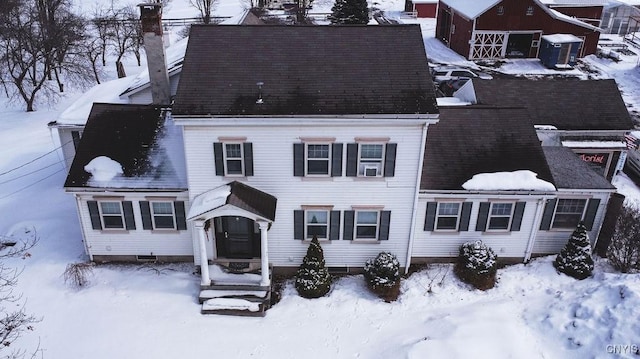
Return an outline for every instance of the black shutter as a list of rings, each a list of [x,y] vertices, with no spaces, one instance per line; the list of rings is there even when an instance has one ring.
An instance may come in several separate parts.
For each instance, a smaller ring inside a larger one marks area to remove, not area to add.
[[[302,143],[294,143],[293,145],[294,163],[293,162],[294,170],[294,176],[304,176],[304,144]]]
[[[516,202],[512,221],[510,231],[520,231],[523,215],[526,203],[527,202]]]
[[[90,216],[92,227],[95,230],[101,230],[102,228],[99,210],[97,201],[87,201],[88,208]]]
[[[175,200],[174,205],[176,220],[176,228],[179,230],[186,230],[187,228],[186,220],[185,215],[185,206],[183,201],[176,201]]]
[[[332,240],[337,240],[339,239],[340,231],[340,211],[330,211],[330,228],[329,239]]]
[[[386,145],[385,156],[384,173],[384,177],[393,177],[395,173],[395,166],[396,156],[397,144],[393,143],[389,143]]]
[[[343,145],[339,143],[333,143],[332,146],[332,155],[331,172],[331,176],[337,177],[342,176],[342,157],[343,157],[342,153]]]
[[[437,206],[437,202],[428,202],[426,208],[426,214],[425,218],[424,231],[433,231],[435,227],[435,221]]]
[[[347,155],[346,172],[346,176],[353,177],[357,177],[358,163],[358,143],[348,143],[347,146]]]
[[[587,230],[590,231],[593,229],[593,226],[596,214],[600,203],[600,199],[594,198],[593,198],[588,201],[587,208],[583,222]]]
[[[217,176],[224,176],[224,170],[223,149],[223,144],[219,142],[217,142],[213,144],[214,152],[215,168],[215,172]]]
[[[122,204],[124,212],[125,224],[125,228],[128,230],[134,230],[136,229],[132,203],[131,201],[123,201]]]
[[[142,201],[140,202],[139,203],[141,212],[143,227],[143,229],[148,230],[153,230],[152,221],[150,210],[150,205],[148,201]]]
[[[381,211],[380,214],[381,215],[379,233],[378,240],[388,240],[389,238],[390,216],[391,211]]]
[[[247,176],[253,176],[254,174],[253,158],[252,143],[248,142],[243,143],[244,159],[244,175]]]
[[[302,210],[294,210],[294,239],[299,240],[303,240],[304,238],[304,211]]]
[[[353,240],[354,222],[354,216],[355,212],[353,211],[344,211],[344,225],[343,238],[346,240]]]
[[[557,199],[550,199],[552,200],[547,200],[543,214],[540,227],[540,230],[549,230],[551,226],[551,222],[553,217],[553,215],[557,201]]]
[[[462,206],[460,222],[459,229],[459,231],[468,231],[471,212],[472,207],[473,203],[471,202],[463,202]]]
[[[489,212],[490,204],[489,202],[481,202],[480,204],[477,223],[476,226],[476,231],[485,231],[486,229],[488,216]]]

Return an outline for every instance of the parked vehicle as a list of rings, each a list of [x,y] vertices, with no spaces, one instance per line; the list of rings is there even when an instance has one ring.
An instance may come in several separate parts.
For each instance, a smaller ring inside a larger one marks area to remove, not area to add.
[[[439,91],[444,95],[442,96],[448,97],[452,96],[454,92],[461,88],[465,83],[470,80],[467,78],[461,78],[459,79],[455,79],[443,81],[439,83],[437,87]]]
[[[432,70],[432,74],[433,80],[436,84],[446,81],[453,80],[478,78],[483,79],[490,79],[494,78],[490,75],[485,73],[477,72],[465,68],[457,67],[440,67]]]

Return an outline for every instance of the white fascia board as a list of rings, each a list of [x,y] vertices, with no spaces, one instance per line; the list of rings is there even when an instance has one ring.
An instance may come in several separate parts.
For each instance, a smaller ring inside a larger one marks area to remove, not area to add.
[[[496,199],[527,199],[532,198],[536,199],[541,198],[548,199],[557,197],[557,192],[553,191],[546,192],[540,191],[473,191],[453,190],[449,191],[435,190],[420,190],[419,197],[422,198],[449,197],[457,197],[470,199],[479,198],[485,198],[489,196]]]

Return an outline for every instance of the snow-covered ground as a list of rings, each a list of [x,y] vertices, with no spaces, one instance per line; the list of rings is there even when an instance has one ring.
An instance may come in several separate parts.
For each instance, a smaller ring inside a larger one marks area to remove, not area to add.
[[[637,357],[630,353],[640,346],[640,275],[615,274],[604,260],[598,260],[594,277],[579,282],[556,273],[551,264],[552,257],[539,258],[526,265],[511,266],[498,270],[498,286],[485,292],[474,290],[458,281],[448,265],[435,266],[413,274],[403,282],[402,293],[397,303],[385,303],[366,290],[362,276],[352,276],[339,279],[328,296],[313,300],[300,298],[291,284],[285,286],[281,301],[262,318],[202,316],[196,298],[199,281],[192,265],[103,265],[94,267],[89,287],[77,291],[65,285],[62,275],[68,263],[86,261],[73,197],[63,192],[64,166],[46,124],[54,119],[79,96],[80,92],[68,95],[53,108],[30,113],[0,96],[0,233],[19,239],[36,234],[41,240],[28,257],[8,260],[7,265],[23,269],[17,290],[23,294],[26,311],[43,319],[10,348],[30,352],[40,347],[37,358],[249,358],[584,358]],[[629,105],[640,109],[640,73],[632,58],[617,64],[593,57],[586,60],[604,76],[616,77]],[[477,66],[450,51],[433,38],[434,20],[408,20],[422,24],[428,56],[434,62],[450,62],[468,66]],[[510,73],[531,74],[544,69],[533,61],[516,61],[502,67]],[[193,10],[185,8],[186,0],[173,0],[164,17],[193,16]],[[625,175],[615,181],[622,193],[633,199],[640,199],[640,191]],[[377,7],[399,14],[403,3],[395,0],[377,3]],[[219,7],[233,16],[231,9],[241,10],[243,5],[235,0],[223,0]],[[140,71],[131,61],[126,67],[129,74]]]

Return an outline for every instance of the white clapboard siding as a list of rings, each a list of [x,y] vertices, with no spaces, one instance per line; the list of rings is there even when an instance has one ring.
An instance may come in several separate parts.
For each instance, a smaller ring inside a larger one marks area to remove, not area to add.
[[[536,239],[532,252],[534,255],[559,253],[571,236],[573,229],[559,230],[555,228],[550,230],[539,230]],[[592,230],[588,232],[589,237],[592,244],[594,243],[598,235],[604,219],[610,195],[609,193],[595,192],[585,192],[563,192],[561,196],[583,196],[583,198],[598,198],[600,201],[593,225]]]
[[[132,104],[152,104],[153,100],[152,99],[151,88],[148,86],[143,89],[128,96],[128,102]],[[171,94],[175,96],[180,76],[179,72],[176,74],[172,74],[169,79],[170,80]]]
[[[76,153],[72,135],[72,131],[82,131],[81,129],[68,127],[58,127],[57,130],[60,142],[61,150],[62,154],[67,170],[69,170],[73,161],[75,154]]]
[[[144,197],[177,197],[176,201],[185,201],[185,208],[188,208],[189,204],[186,193],[119,193],[111,193],[115,196],[124,196],[123,201],[132,201],[134,215],[136,226],[136,230],[94,230],[92,226],[87,201],[96,200],[91,194],[84,194],[80,195],[77,202],[79,215],[85,236],[86,245],[89,255],[113,256],[134,255],[181,256],[193,256],[193,247],[190,231],[186,230],[179,231],[175,230],[143,230],[142,218],[139,203],[150,199]],[[101,192],[99,196],[105,196]]]
[[[498,257],[511,258],[524,258],[532,229],[537,229],[533,224],[539,202],[539,198],[524,195],[513,195],[513,201],[526,203],[521,224],[520,231],[476,231],[480,203],[497,199],[490,195],[484,198],[476,197],[469,199],[458,197],[449,198],[445,195],[438,196],[421,194],[419,198],[418,213],[415,225],[415,237],[412,249],[412,258],[449,258],[458,256],[460,246],[466,242],[480,240],[493,249]],[[424,231],[427,202],[436,202],[436,198],[443,200],[460,200],[473,203],[469,223],[469,230],[452,232],[440,231]],[[510,200],[502,196],[500,200]]]
[[[389,240],[372,243],[361,243],[345,240],[327,241],[322,243],[327,266],[363,266],[365,261],[383,251],[389,251],[397,255],[401,263],[405,264],[409,238],[416,177],[420,162],[422,127],[418,125],[376,127],[360,119],[362,125],[344,126],[320,126],[313,128],[302,126],[211,127],[197,126],[185,126],[184,136],[190,193],[192,199],[198,194],[234,180],[238,180],[277,197],[277,209],[275,221],[268,233],[269,249],[269,261],[275,266],[298,266],[307,250],[308,242],[293,239],[294,233],[293,210],[300,210],[302,205],[330,205],[335,210],[352,210],[351,206],[383,206],[383,210],[391,210],[391,216]],[[378,178],[330,177],[321,178],[295,177],[293,173],[293,144],[310,137],[336,138],[334,142],[343,144],[343,173],[346,173],[346,144],[356,142],[356,137],[381,138],[389,137],[389,143],[397,143],[395,176]],[[213,142],[219,142],[219,137],[246,137],[246,142],[253,143],[254,176],[240,178],[215,176]]]

